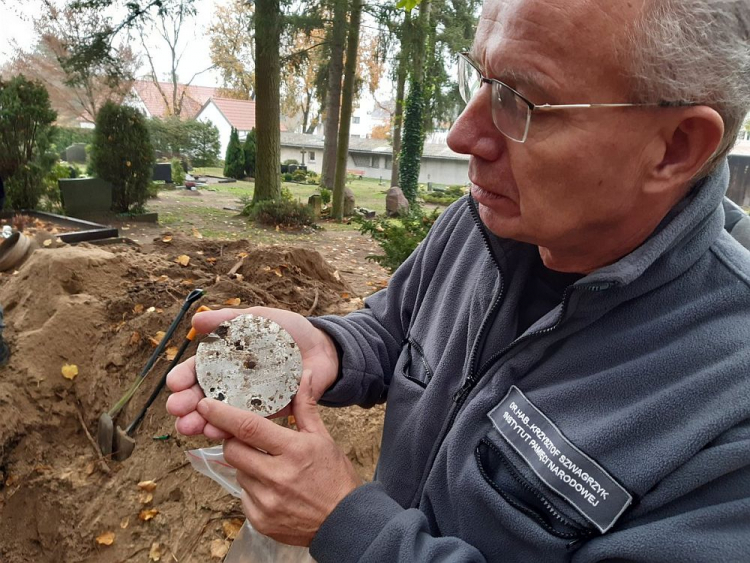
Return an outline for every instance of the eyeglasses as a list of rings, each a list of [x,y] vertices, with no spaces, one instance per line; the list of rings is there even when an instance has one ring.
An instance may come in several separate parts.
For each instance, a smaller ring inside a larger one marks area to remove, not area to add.
[[[596,104],[536,105],[521,94],[501,81],[484,77],[481,71],[470,57],[469,53],[460,53],[458,63],[458,77],[459,91],[462,98],[467,104],[479,90],[483,83],[491,84],[492,88],[492,115],[493,123],[502,134],[513,141],[524,143],[527,138],[531,121],[531,116],[535,112],[575,109],[608,108],[641,107],[671,107],[676,104],[664,103],[624,103]]]

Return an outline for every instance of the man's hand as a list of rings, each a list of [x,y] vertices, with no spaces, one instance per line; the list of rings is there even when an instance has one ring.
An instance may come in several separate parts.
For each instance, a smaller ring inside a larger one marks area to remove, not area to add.
[[[303,376],[299,391],[293,400],[292,409],[299,432],[278,425],[256,414],[233,407],[212,399],[203,399],[198,403],[197,412],[213,427],[234,437],[224,442],[224,459],[237,470],[237,479],[243,489],[242,500],[244,513],[254,528],[263,534],[283,543],[308,547],[320,526],[344,497],[362,483],[351,463],[336,445],[324,425],[317,409],[317,400],[312,384],[312,375],[309,371]]]
[[[277,323],[290,334],[297,344],[302,356],[303,380],[307,374],[312,376],[311,395],[316,403],[323,394],[336,380],[338,372],[338,356],[333,342],[326,333],[316,328],[305,318],[298,314],[283,310],[260,307],[246,309],[227,309],[197,313],[193,319],[193,326],[199,334],[211,333],[223,322],[244,314],[251,314],[267,318]],[[173,393],[167,400],[167,409],[170,414],[179,417],[175,425],[178,432],[185,435],[195,435],[202,434],[211,439],[224,439],[230,436],[226,432],[207,423],[205,419],[196,409],[204,394],[197,382],[194,358],[190,358],[173,369],[168,376],[167,385]],[[283,416],[289,414],[288,406],[275,416]]]

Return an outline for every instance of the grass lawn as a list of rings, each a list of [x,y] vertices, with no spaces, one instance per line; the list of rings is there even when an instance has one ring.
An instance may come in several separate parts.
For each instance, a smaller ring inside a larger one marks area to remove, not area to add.
[[[347,185],[354,194],[356,206],[370,209],[379,214],[385,214],[385,197],[389,186],[385,179],[381,185],[377,179],[348,180]],[[238,181],[230,184],[215,184],[205,189],[234,195],[238,198],[245,196],[252,198],[254,187],[253,182]],[[287,182],[283,182],[281,186],[289,188],[296,198],[305,203],[311,195],[318,193],[317,186]],[[196,168],[193,174],[199,174],[223,177],[223,170],[219,168]]]

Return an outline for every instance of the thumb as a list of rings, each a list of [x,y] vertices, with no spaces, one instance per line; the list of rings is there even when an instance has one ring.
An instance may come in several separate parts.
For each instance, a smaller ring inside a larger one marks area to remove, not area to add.
[[[302,432],[315,433],[327,433],[327,430],[320,416],[317,405],[317,401],[314,396],[312,382],[312,370],[303,370],[299,389],[292,403],[292,414],[295,418],[298,429]]]

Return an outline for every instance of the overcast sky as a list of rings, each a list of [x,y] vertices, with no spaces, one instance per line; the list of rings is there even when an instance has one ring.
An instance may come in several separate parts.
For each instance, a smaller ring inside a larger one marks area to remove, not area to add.
[[[15,44],[25,50],[32,48],[36,40],[31,17],[40,10],[41,2],[30,0],[26,2],[0,2],[0,66],[12,57]],[[187,46],[179,71],[180,80],[189,80],[193,74],[206,68],[211,65],[209,53],[208,28],[213,17],[215,6],[225,3],[221,0],[196,0],[195,4],[198,10],[198,15],[190,29],[183,30],[182,36],[190,40],[180,43]],[[150,50],[155,58],[156,67],[161,79],[169,69],[170,61],[167,49],[160,45],[158,35],[150,43]],[[197,85],[214,86],[219,84],[219,75],[212,71],[199,75],[192,83]],[[139,40],[133,46],[136,51],[143,51]],[[142,69],[143,74],[148,72],[147,62]]]

